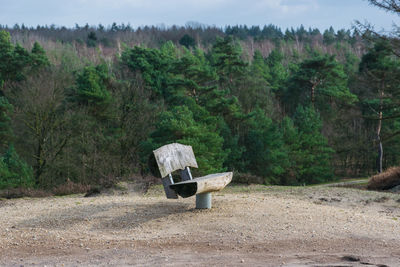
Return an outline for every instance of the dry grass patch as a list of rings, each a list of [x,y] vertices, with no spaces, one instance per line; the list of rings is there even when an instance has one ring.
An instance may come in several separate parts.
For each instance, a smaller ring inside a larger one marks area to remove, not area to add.
[[[60,196],[73,194],[80,193],[84,193],[88,192],[91,188],[90,185],[86,185],[79,183],[75,183],[71,181],[68,179],[65,183],[56,187],[52,190],[54,195]]]
[[[4,198],[8,199],[26,197],[39,198],[43,197],[47,197],[51,195],[51,193],[41,189],[25,188],[10,188],[12,189],[8,189],[0,190],[0,198]]]
[[[392,167],[379,174],[372,176],[368,183],[367,188],[370,190],[385,190],[390,189],[398,185],[400,185],[400,167]]]

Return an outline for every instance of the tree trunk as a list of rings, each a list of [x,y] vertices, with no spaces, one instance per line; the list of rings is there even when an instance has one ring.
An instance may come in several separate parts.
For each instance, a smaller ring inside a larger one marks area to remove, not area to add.
[[[383,87],[384,89],[384,83],[382,83],[382,86],[380,94],[380,98],[379,115],[378,125],[377,132],[378,153],[377,164],[377,169],[378,173],[381,173],[382,172],[383,152],[383,147],[381,137],[382,122],[383,114],[383,102],[384,92]]]
[[[382,143],[379,139],[378,152],[378,157],[377,162],[378,170],[377,168],[378,173],[382,173],[382,169],[383,153],[383,148]]]
[[[311,99],[312,107],[315,107],[315,90],[316,84],[313,84],[312,88],[311,89]]]
[[[312,85],[311,90],[311,99],[312,107],[315,107],[315,94],[316,88],[320,83],[322,81],[317,78],[314,78],[310,80],[310,81]]]
[[[41,185],[41,177],[43,170],[44,164],[43,154],[43,143],[41,138],[39,138],[37,146],[37,149],[35,157],[36,159],[36,166],[34,167],[35,171],[35,183],[37,186]]]

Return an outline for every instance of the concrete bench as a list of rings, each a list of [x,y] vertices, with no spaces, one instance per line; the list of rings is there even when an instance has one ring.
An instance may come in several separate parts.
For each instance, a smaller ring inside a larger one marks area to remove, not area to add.
[[[198,168],[196,160],[191,146],[184,145],[177,143],[173,143],[161,147],[153,151],[162,179],[162,181],[166,195],[168,199],[177,199],[178,195],[184,198],[190,197],[196,195],[196,208],[211,208],[211,192],[222,190],[225,186],[231,182],[232,178],[232,172],[228,172],[212,174],[197,178],[193,178],[190,171],[190,167]],[[172,173],[179,170],[180,171],[181,181],[175,183]]]

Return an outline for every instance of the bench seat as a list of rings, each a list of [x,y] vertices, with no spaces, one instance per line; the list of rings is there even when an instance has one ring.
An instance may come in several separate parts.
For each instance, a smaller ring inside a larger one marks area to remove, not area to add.
[[[222,190],[225,186],[231,182],[233,174],[232,172],[228,172],[211,174],[193,179],[191,172],[189,167],[198,168],[197,162],[194,155],[192,147],[187,145],[183,145],[178,143],[174,143],[165,145],[153,151],[155,159],[157,163],[165,193],[168,199],[178,199],[178,196],[185,198],[196,195],[196,208],[201,209],[211,209],[211,192]],[[180,173],[180,182],[174,182],[179,178],[174,178],[172,174],[178,170]]]
[[[220,173],[212,174],[180,182],[169,185],[169,187],[177,193],[180,197],[186,198],[198,194],[211,192],[218,191],[222,190],[225,186],[231,182],[233,173],[231,172]]]

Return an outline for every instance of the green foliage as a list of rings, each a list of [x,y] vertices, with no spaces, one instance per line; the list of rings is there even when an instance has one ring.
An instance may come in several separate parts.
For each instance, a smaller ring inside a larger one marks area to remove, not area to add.
[[[218,37],[215,44],[213,46],[211,55],[212,57],[212,64],[216,69],[220,79],[221,84],[232,84],[235,79],[240,79],[247,65],[241,58],[242,51],[240,46],[235,43],[232,37],[227,36],[223,39]]]
[[[17,81],[21,81],[25,79],[25,75],[23,69],[30,65],[31,65],[31,57],[28,51],[19,44],[17,43],[15,47],[14,48],[13,63],[10,72],[11,70],[12,77],[11,75],[10,80]]]
[[[284,175],[280,176],[279,184],[284,185],[299,185],[298,177],[299,179],[298,172],[298,160],[297,153],[300,149],[300,145],[298,129],[296,127],[292,119],[288,117],[283,117],[280,128],[281,130],[281,138],[283,139],[284,143],[281,149],[286,152],[288,156],[286,160],[287,164]]]
[[[396,61],[392,56],[391,58],[392,52],[389,43],[383,41],[375,43],[374,47],[369,50],[362,58],[359,67],[360,72],[366,72],[370,71],[375,72],[374,75],[379,75],[381,79],[385,74],[385,72],[393,68]]]
[[[269,83],[271,79],[271,75],[269,67],[266,63],[260,52],[256,51],[254,55],[253,61],[240,80],[236,84],[236,88],[231,91],[237,96],[242,108],[243,112],[247,113],[251,112],[257,108],[261,108],[265,110],[270,112],[272,111],[273,99],[274,97],[271,91],[271,87]]]
[[[398,105],[400,102],[400,88],[399,84],[400,78],[400,62],[398,58],[393,57],[390,45],[386,42],[378,42],[370,50],[370,51],[363,56],[359,66],[360,82],[365,86],[364,90],[358,92],[362,100],[363,112],[370,117],[377,118],[377,111],[381,109],[383,113],[383,117],[397,117],[400,113],[398,110]]]
[[[3,156],[0,157],[0,189],[15,188],[23,187],[26,188],[33,187],[34,184],[32,168],[25,162],[19,157],[15,150],[13,145],[10,145],[8,149]]]
[[[265,183],[271,183],[275,184],[279,182],[281,177],[285,172],[287,165],[287,154],[283,147],[283,139],[278,124],[275,123],[262,112],[263,111],[259,109],[255,111],[253,116],[249,122],[247,134],[244,137],[244,142],[246,149],[245,153],[243,154],[243,158],[246,159],[246,166],[244,170],[249,171],[254,174],[265,178]]]
[[[29,70],[35,70],[41,67],[50,65],[44,51],[36,41],[34,45],[31,53],[30,53],[18,43],[14,46],[11,42],[11,38],[9,33],[5,31],[1,30],[0,33],[0,90],[2,85],[6,81],[20,81],[24,80],[26,75]]]
[[[160,50],[140,47],[136,46],[132,49],[128,49],[123,52],[121,56],[121,60],[122,64],[128,67],[131,71],[136,72],[140,72],[146,84],[158,95],[162,95],[165,84],[166,77],[165,73],[169,67],[170,62],[168,60],[169,58],[164,55]]]
[[[324,31],[323,36],[323,40],[324,44],[329,45],[333,44],[334,43],[336,38],[335,37],[335,32],[333,28],[331,26],[330,28]]]
[[[98,40],[95,32],[93,31],[92,31],[88,34],[87,39],[87,46],[90,47],[95,47],[97,46],[97,42]]]
[[[12,71],[14,60],[14,49],[11,43],[11,38],[9,33],[5,31],[0,31],[0,88],[5,80],[8,80],[11,75],[12,77]]]
[[[0,97],[0,152],[2,151],[2,147],[6,146],[12,138],[13,134],[13,132],[11,126],[11,119],[9,116],[10,112],[12,111],[13,107],[5,97],[1,96]]]
[[[344,64],[344,69],[345,73],[347,73],[349,77],[354,74],[357,70],[360,62],[360,60],[355,54],[350,51],[347,51],[345,55],[346,59],[345,66]]]
[[[186,34],[179,40],[179,44],[181,44],[181,45],[186,47],[187,48],[194,47],[195,45],[195,39],[189,35],[187,34]]]
[[[400,154],[393,149],[397,143],[394,137],[398,134],[400,129],[398,124],[400,113],[398,108],[400,103],[400,62],[398,58],[393,56],[390,44],[386,41],[379,41],[362,58],[359,68],[359,84],[363,85],[359,93],[360,97],[361,109],[369,124],[376,127],[376,131],[373,146],[377,146],[378,155],[377,166],[378,172],[381,172],[383,165],[390,166],[390,162],[396,162],[395,158],[399,158]],[[386,157],[386,162],[381,162],[381,157],[386,149],[382,150],[382,141],[386,148],[387,143],[391,146],[388,151],[390,156]]]
[[[226,155],[222,148],[223,140],[218,134],[215,124],[207,124],[200,122],[194,120],[192,112],[185,106],[176,106],[169,111],[163,112],[160,117],[156,130],[150,135],[152,137],[142,146],[152,149],[158,148],[163,145],[175,142],[192,146],[195,153],[199,168],[198,170],[193,172],[203,175],[222,171],[224,170],[222,166],[225,159]],[[147,155],[152,152],[150,150],[145,154]]]
[[[119,177],[128,178],[146,174],[147,160],[153,149],[168,143],[175,142],[192,145],[200,168],[197,175],[227,170],[249,174],[268,184],[297,185],[323,182],[333,179],[332,166],[348,175],[371,171],[376,155],[375,149],[363,144],[375,138],[377,110],[383,108],[382,140],[387,147],[384,161],[386,166],[398,164],[400,159],[399,122],[399,64],[390,47],[380,43],[372,47],[362,59],[358,73],[359,53],[363,47],[359,35],[343,30],[336,32],[331,27],[322,36],[318,29],[292,28],[284,33],[272,24],[264,27],[228,26],[224,33],[217,29],[200,28],[159,30],[155,28],[143,28],[133,31],[127,26],[114,24],[109,28],[77,27],[73,34],[66,34],[69,29],[62,29],[58,35],[60,42],[48,44],[41,40],[54,65],[50,64],[43,47],[35,42],[31,51],[25,49],[31,43],[12,44],[9,32],[0,31],[0,154],[8,150],[12,141],[21,155],[34,170],[34,180],[40,187],[51,188],[68,180],[85,184],[109,184]],[[9,187],[18,186],[16,171],[2,160],[0,164],[0,177],[11,177]],[[120,57],[110,59],[107,51],[117,51],[121,39],[129,45],[140,43],[142,45],[124,49]],[[85,42],[90,48],[102,43],[111,49],[86,49]],[[10,159],[18,156],[8,151]],[[329,50],[329,55],[317,54]],[[267,57],[262,56],[271,51]]]
[[[288,77],[288,74],[285,67],[283,65],[283,54],[281,53],[276,49],[275,48],[269,55],[265,61],[269,69],[269,77],[267,76],[267,80],[271,86],[271,89],[279,95],[283,94],[282,93],[283,87]]]
[[[92,105],[96,107],[103,108],[109,104],[111,100],[111,96],[107,88],[107,83],[109,79],[107,65],[102,64],[95,67],[91,66],[85,67],[82,72],[78,74],[76,79],[77,85],[76,91],[77,97],[77,102],[88,105]]]
[[[336,61],[334,56],[324,55],[320,55],[316,54],[313,58],[304,60],[299,66],[289,81],[288,91],[286,93],[286,100],[292,108],[295,108],[297,102],[303,105],[307,105],[311,104],[321,110],[327,109],[327,104],[333,99],[349,103],[356,101],[357,97],[349,91],[347,84],[347,77],[341,64]]]
[[[251,65],[251,69],[253,73],[257,73],[261,76],[267,81],[269,81],[272,79],[271,74],[270,65],[266,63],[260,51],[257,50],[254,52],[253,61]]]
[[[33,69],[36,70],[50,65],[50,63],[46,55],[46,53],[42,46],[37,42],[35,42],[31,51],[31,64]]]
[[[286,127],[287,127],[285,136],[286,140],[285,141],[289,146],[289,155],[292,166],[290,170],[291,174],[295,176],[297,184],[311,184],[325,182],[333,179],[333,174],[331,164],[331,158],[334,151],[333,149],[329,147],[327,140],[321,133],[322,127],[322,122],[319,115],[313,107],[304,107],[299,105],[294,115],[294,125],[297,129],[296,130],[290,129],[291,125],[287,122]]]
[[[240,142],[240,138],[239,134],[234,134],[225,121],[220,117],[218,124],[218,129],[220,129],[220,135],[223,139],[223,150],[227,153],[226,159],[224,163],[224,167],[225,167],[229,170],[243,170],[246,168],[244,167],[245,163],[242,158],[245,148]]]

